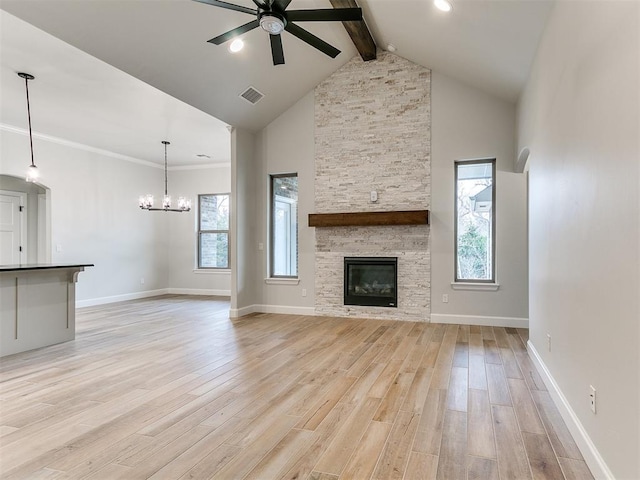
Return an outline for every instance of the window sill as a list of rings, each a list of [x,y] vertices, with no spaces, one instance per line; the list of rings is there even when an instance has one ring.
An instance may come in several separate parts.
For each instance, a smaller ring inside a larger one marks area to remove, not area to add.
[[[193,273],[197,274],[212,275],[227,275],[231,273],[231,269],[195,269],[194,268]]]
[[[266,284],[281,285],[298,285],[300,280],[298,279],[300,278],[265,278],[265,280],[264,280]]]
[[[451,282],[451,286],[453,290],[483,291],[497,291],[500,285],[497,283],[485,283],[463,282]]]

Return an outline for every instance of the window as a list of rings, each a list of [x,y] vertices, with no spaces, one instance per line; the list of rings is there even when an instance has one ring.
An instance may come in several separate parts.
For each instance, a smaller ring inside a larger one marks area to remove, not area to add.
[[[271,184],[270,188],[271,196],[271,239],[270,246],[271,260],[270,264],[271,268],[270,277],[297,277],[298,243],[297,214],[298,188],[298,181],[297,174],[285,174],[270,176]]]
[[[455,192],[456,196],[455,217],[455,282],[484,282],[495,283],[495,159],[490,160],[466,161],[455,162]]]
[[[220,268],[225,269],[229,268],[229,194],[206,194],[208,195],[198,195],[198,268],[203,269],[209,269]]]

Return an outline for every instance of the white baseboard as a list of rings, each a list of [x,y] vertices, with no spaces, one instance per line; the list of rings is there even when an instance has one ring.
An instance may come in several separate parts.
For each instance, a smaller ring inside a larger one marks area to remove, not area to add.
[[[566,398],[535,348],[532,343],[528,340],[527,347],[530,356],[538,372],[541,376],[554,402],[585,460],[593,475],[597,479],[601,479],[614,480],[615,477],[608,467],[600,454]]]
[[[230,297],[230,291],[225,290],[203,289],[164,288],[166,289],[161,289],[104,297],[76,301],[76,308],[87,307],[138,299],[170,294],[185,295],[205,295]]]
[[[244,307],[237,309],[230,309],[229,314],[230,318],[238,318],[255,312],[256,310],[254,309],[255,305],[249,305],[251,306]]]
[[[315,316],[315,307],[301,307],[295,306],[273,305],[254,305],[256,312],[267,313],[285,314],[300,315],[304,315]]]
[[[105,297],[83,300],[76,300],[76,306],[78,308],[107,304],[150,297],[168,294],[170,289],[156,289],[158,290],[153,290]]]
[[[528,328],[529,324],[528,318],[507,317],[487,316],[464,315],[442,314],[437,314],[431,313],[431,323],[450,324],[475,325],[484,326],[509,327],[516,328]]]
[[[238,309],[230,309],[230,318],[236,318],[253,313],[270,313],[283,314],[302,315],[315,316],[315,307],[301,307],[295,306],[273,305],[254,304],[249,306]]]
[[[230,297],[231,293],[230,290],[208,289],[197,289],[175,288],[169,288],[168,291],[169,294],[190,295],[202,295],[217,296]]]

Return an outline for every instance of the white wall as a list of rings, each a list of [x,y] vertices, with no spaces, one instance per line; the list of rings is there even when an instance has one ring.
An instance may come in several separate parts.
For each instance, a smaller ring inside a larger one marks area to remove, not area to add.
[[[41,174],[41,183],[51,189],[52,263],[94,263],[95,267],[88,268],[79,276],[76,297],[79,301],[102,298],[166,288],[168,279],[168,265],[166,252],[167,224],[160,215],[153,215],[138,208],[137,201],[139,193],[154,192],[162,187],[162,170],[104,156],[96,153],[37,139],[34,140],[35,160]],[[0,173],[21,177],[30,162],[28,137],[12,132],[0,131]],[[145,277],[145,285],[140,284],[141,277]]]
[[[586,433],[579,441],[589,465],[597,476],[612,475],[619,479],[640,479],[640,319],[639,296],[640,234],[639,230],[640,148],[640,2],[558,2],[550,18],[519,108],[519,148],[530,147],[530,342],[558,387],[554,394],[566,416],[572,412],[578,420],[569,423],[575,434],[581,425]],[[597,389],[597,414],[590,412],[588,394],[590,384]],[[547,349],[547,332],[552,336],[552,352]],[[596,448],[590,451],[589,438]]]
[[[432,265],[431,288],[432,321],[471,323],[487,322],[496,325],[500,324],[525,326],[528,317],[526,223],[526,178],[521,174],[512,173],[515,150],[515,106],[434,71],[432,75],[432,118],[431,147],[432,151],[431,258]],[[496,281],[500,285],[497,291],[452,290],[451,283],[454,279],[454,162],[461,159],[496,158]],[[449,303],[442,303],[442,294],[448,294]]]
[[[210,294],[230,296],[231,269],[221,270],[197,270],[197,248],[198,194],[229,194],[231,190],[231,183],[230,164],[207,168],[196,168],[169,170],[169,191],[175,199],[179,195],[192,199],[192,210],[187,213],[167,213],[170,224],[169,286],[173,293]]]
[[[256,222],[258,235],[257,242],[264,244],[264,251],[257,251],[258,257],[257,279],[258,304],[269,306],[278,306],[280,311],[286,311],[313,314],[315,293],[314,288],[314,274],[315,240],[314,229],[308,226],[308,214],[314,212],[314,92],[311,91],[288,110],[262,130],[256,137],[256,151],[258,166],[255,192]],[[268,274],[268,192],[269,174],[294,173],[298,173],[298,238],[299,242],[298,261],[298,270],[299,284],[287,285],[265,283]],[[308,296],[302,297],[302,289],[306,289]]]

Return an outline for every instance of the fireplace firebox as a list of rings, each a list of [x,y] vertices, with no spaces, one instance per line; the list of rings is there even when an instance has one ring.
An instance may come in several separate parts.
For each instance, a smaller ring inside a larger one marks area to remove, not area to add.
[[[349,305],[391,307],[397,308],[397,257],[344,257],[344,304]]]

